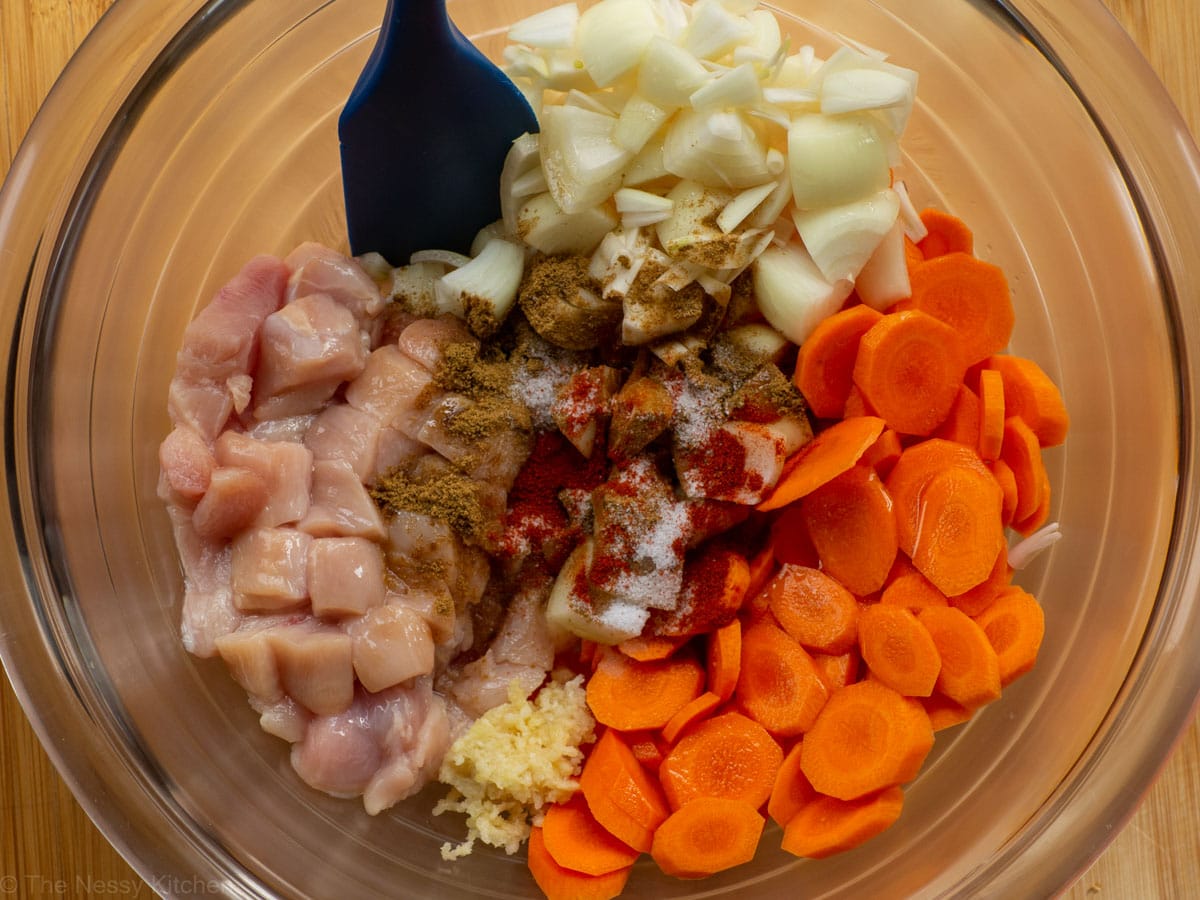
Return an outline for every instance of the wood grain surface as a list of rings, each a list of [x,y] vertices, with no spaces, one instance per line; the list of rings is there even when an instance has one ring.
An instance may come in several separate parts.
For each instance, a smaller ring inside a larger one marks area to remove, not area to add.
[[[42,751],[6,679],[0,678],[0,898],[16,896],[33,898],[147,895],[144,885],[84,815]],[[1153,900],[1200,897],[1200,723],[1195,723],[1132,820],[1095,864],[1064,895],[1075,900],[1102,898]],[[113,0],[0,0],[0,177],[5,173],[38,107],[71,54]],[[1194,0],[1104,0],[1146,54],[1179,105],[1194,134],[1200,134],[1200,5]]]

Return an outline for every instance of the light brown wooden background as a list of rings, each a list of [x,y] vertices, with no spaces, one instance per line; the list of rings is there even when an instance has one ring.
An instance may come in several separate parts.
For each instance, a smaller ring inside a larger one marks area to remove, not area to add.
[[[80,887],[89,884],[127,897],[137,893],[140,881],[83,814],[47,760],[14,697],[6,679],[0,678],[0,896],[57,897],[78,896]],[[1196,723],[1139,811],[1102,857],[1067,893],[1072,900],[1103,898],[1154,900],[1200,897],[1200,725]],[[68,57],[113,0],[0,0],[0,175],[6,172],[34,114]],[[1195,0],[1104,0],[1147,54],[1181,108],[1194,134],[1200,134],[1200,4]]]

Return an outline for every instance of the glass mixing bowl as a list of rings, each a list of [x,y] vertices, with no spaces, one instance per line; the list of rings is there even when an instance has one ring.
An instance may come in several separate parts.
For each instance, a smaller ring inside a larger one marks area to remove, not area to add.
[[[461,822],[431,817],[429,793],[378,817],[306,789],[289,771],[284,744],[266,736],[221,663],[189,658],[176,638],[181,581],[166,515],[155,495],[158,443],[167,430],[166,389],[183,326],[244,260],[259,252],[284,253],[304,238],[344,244],[335,117],[371,47],[383,0],[120,0],[85,44],[46,103],[13,167],[0,204],[0,326],[10,346],[4,381],[5,516],[0,537],[0,642],[8,672],[49,752],[104,832],[152,884],[233,895],[516,897],[536,894],[521,859],[482,849],[458,864],[440,861],[439,844],[461,834]],[[974,226],[979,253],[1009,271],[1019,318],[1012,349],[1037,359],[1061,385],[1074,421],[1067,444],[1047,455],[1065,539],[1019,577],[1046,605],[1047,631],[1040,665],[966,726],[941,734],[895,828],[851,854],[815,863],[786,856],[771,825],[755,862],[699,884],[664,879],[645,858],[630,881],[629,896],[860,897],[1053,894],[1084,868],[1133,809],[1183,728],[1200,689],[1197,524],[1195,392],[1200,371],[1200,156],[1150,69],[1099,3],[1037,0],[787,0],[774,5],[796,38],[828,52],[841,32],[888,51],[922,76],[901,174],[919,202],[947,206]],[[531,10],[517,0],[450,0],[456,22],[495,56],[509,24]]]

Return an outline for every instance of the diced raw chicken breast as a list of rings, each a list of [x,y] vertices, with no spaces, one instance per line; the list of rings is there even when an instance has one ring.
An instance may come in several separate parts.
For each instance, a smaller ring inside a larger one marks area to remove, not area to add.
[[[410,573],[404,581],[392,578],[391,591],[387,597],[387,604],[404,606],[419,614],[429,626],[435,642],[439,645],[444,645],[454,637],[457,614],[455,599],[447,585],[439,578],[427,576],[415,579]]]
[[[310,428],[317,416],[311,413],[283,418],[265,420],[260,422],[251,422],[246,435],[257,440],[299,443],[303,442]]]
[[[510,488],[532,449],[533,436],[527,420],[514,422],[511,428],[500,430],[481,439],[456,435],[453,430],[452,421],[476,406],[476,402],[458,394],[446,394],[430,404],[421,416],[408,419],[399,426],[412,437],[454,464],[456,468],[472,479],[504,491]]]
[[[358,321],[350,311],[325,294],[313,294],[298,299],[268,316],[263,325],[260,346],[261,356],[254,384],[254,417],[259,420],[296,416],[317,411],[330,399],[343,382],[357,377],[365,367],[367,351]]]
[[[307,576],[307,555],[312,538],[304,532],[286,528],[255,528],[239,534],[232,544],[232,584],[235,605],[243,611],[274,612],[296,608],[308,599]]]
[[[235,630],[245,617],[234,607],[231,583],[231,553],[229,544],[202,539],[194,528],[190,511],[171,504],[168,509],[184,573],[184,592],[181,617],[181,637],[186,650],[196,656],[206,658],[216,655],[216,639]]]
[[[250,468],[236,467],[218,467],[212,471],[209,488],[196,506],[193,517],[194,526],[201,537],[213,540],[222,540],[230,538],[252,525],[261,513],[269,498],[267,483],[263,477]]]
[[[304,517],[309,508],[313,464],[311,451],[301,444],[283,441],[259,441],[234,431],[226,431],[218,439],[214,448],[218,465],[247,468],[260,475],[267,484],[268,500],[254,524],[265,527],[273,527],[296,522]]]
[[[386,427],[380,430],[377,456],[374,474],[385,473],[397,467],[408,467],[421,457],[428,453],[427,448],[395,427]]]
[[[347,631],[352,640],[354,670],[360,682],[368,691],[377,692],[417,677],[431,674],[434,664],[434,644],[430,627],[417,612],[403,605],[376,606],[348,624]]]
[[[168,400],[172,422],[190,425],[207,441],[215,440],[234,409],[234,393],[240,383],[230,381],[252,373],[256,362],[260,331],[266,318],[281,306],[289,271],[281,260],[264,256],[251,260],[214,298],[185,329]]]
[[[449,725],[443,700],[432,692],[430,678],[419,678],[413,683],[375,694],[359,690],[349,708],[339,714],[312,719],[302,741],[293,745],[291,759],[294,770],[310,786],[337,796],[348,797],[363,794],[366,811],[374,815],[420,790],[435,774],[449,745]]]
[[[354,536],[382,540],[386,533],[382,516],[362,483],[349,464],[340,460],[323,460],[313,465],[311,503],[308,511],[297,527],[315,537],[345,537]]]
[[[385,598],[383,553],[379,545],[360,537],[315,538],[310,544],[307,561],[307,581],[313,615],[338,618],[363,614],[373,607],[383,605]]]
[[[385,345],[371,353],[362,374],[347,386],[345,397],[350,405],[374,416],[385,425],[396,425],[408,433],[405,423],[422,416],[424,408],[441,393],[433,387],[430,373],[393,345]]]
[[[295,743],[304,739],[312,714],[288,697],[284,697],[279,701],[268,703],[251,696],[250,704],[260,715],[260,726],[266,733],[291,743]]]
[[[356,261],[320,244],[310,242],[300,245],[287,256],[285,262],[293,272],[287,287],[287,299],[289,303],[308,295],[318,293],[326,294],[350,311],[359,321],[374,317],[381,311],[385,302],[377,286]]]
[[[279,670],[280,680],[285,693],[314,714],[321,716],[338,714],[350,707],[354,694],[354,678],[351,640],[346,634],[332,629],[317,631],[299,626],[271,629],[268,639],[274,651]]]
[[[170,487],[182,497],[191,500],[198,500],[208,489],[210,479],[216,463],[208,443],[192,428],[186,425],[178,425],[170,432],[159,447],[159,458],[161,469]]]
[[[284,694],[274,650],[270,640],[271,628],[253,627],[243,627],[232,633],[220,637],[215,641],[216,648],[229,670],[232,677],[253,697],[269,704],[283,700]]]
[[[344,403],[334,403],[317,415],[304,436],[304,443],[312,451],[314,460],[340,460],[349,464],[360,481],[366,482],[375,473],[381,433],[381,424],[377,418]]]
[[[399,349],[431,373],[435,371],[445,352],[447,346],[451,344],[468,344],[476,350],[479,346],[479,341],[470,332],[462,321],[452,316],[444,316],[434,319],[426,318],[417,320],[404,329],[398,340]]]

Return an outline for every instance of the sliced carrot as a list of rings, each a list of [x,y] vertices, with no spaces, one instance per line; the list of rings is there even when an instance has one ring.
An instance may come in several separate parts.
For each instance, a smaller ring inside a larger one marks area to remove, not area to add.
[[[908,781],[915,777],[933,744],[933,733],[928,717],[919,702],[905,697],[875,680],[865,680],[835,691],[804,738],[801,763],[803,771],[817,792],[842,800],[852,800]]]
[[[927,436],[947,418],[958,392],[967,366],[960,351],[961,341],[950,326],[918,309],[884,315],[862,338],[853,373],[854,382],[862,391],[867,402],[889,426],[902,434]]]
[[[639,662],[606,647],[601,653],[598,667],[587,682],[586,693],[589,707],[598,722],[621,731],[630,731],[661,728],[684,706],[701,694],[706,677],[703,668],[691,654],[677,654],[665,660]]]
[[[1001,517],[1002,491],[987,468],[953,467],[932,476],[919,498],[917,534],[911,559],[915,567],[947,596],[959,595],[983,583],[991,574],[1005,542]]]
[[[843,585],[820,570],[798,566],[785,566],[766,588],[771,612],[787,634],[808,649],[833,654],[845,653],[856,645],[858,604],[855,598]]]
[[[857,650],[852,650],[845,653],[836,655],[817,652],[810,654],[814,665],[820,678],[830,692],[851,683],[857,681],[861,657]]]
[[[945,595],[914,567],[905,555],[899,554],[880,597],[880,604],[885,605],[903,607],[915,612],[928,606],[946,606],[949,602]]]
[[[1037,507],[1027,518],[1013,522],[1012,527],[1021,535],[1027,537],[1045,525],[1049,518],[1051,496],[1051,487],[1048,475],[1044,469],[1040,472],[1041,482],[1040,500]]]
[[[690,638],[685,636],[670,636],[646,634],[627,639],[616,646],[619,651],[633,660],[644,662],[662,660],[667,658],[687,643]]]
[[[898,542],[901,550],[911,557],[914,549],[919,511],[918,500],[930,478],[948,468],[960,466],[988,471],[974,450],[952,441],[932,438],[907,447],[885,481],[885,486],[893,502],[896,514]]]
[[[921,702],[926,711],[935,732],[943,730],[966,722],[973,716],[972,711],[936,691],[930,697],[921,698]]]
[[[924,259],[930,259],[950,253],[960,253],[973,254],[974,244],[973,233],[962,219],[934,207],[921,210],[920,217],[928,233],[918,244]]]
[[[918,244],[913,242],[906,234],[904,237],[904,245],[906,265],[910,275],[916,267],[925,261],[923,253]]]
[[[629,748],[637,761],[650,772],[657,773],[666,753],[663,740],[660,735],[657,739],[652,732],[627,733],[626,737]]]
[[[937,690],[952,700],[969,709],[975,709],[999,698],[1001,689],[998,657],[982,628],[960,610],[950,607],[925,609],[918,613],[918,620],[929,632],[943,662],[937,680]]]
[[[859,463],[874,468],[881,478],[886,478],[894,466],[903,450],[903,446],[899,435],[892,428],[885,428],[878,439],[864,454]]]
[[[594,876],[605,875],[632,866],[640,853],[617,839],[595,820],[582,794],[577,792],[567,802],[554,804],[548,807],[543,818],[541,829],[545,849],[558,865],[566,869]]]
[[[818,796],[800,766],[802,741],[796,743],[785,756],[775,778],[767,808],[768,815],[781,826],[785,826],[802,808]]]
[[[1002,545],[991,573],[983,583],[962,594],[948,598],[948,603],[971,617],[975,617],[989,607],[999,595],[1011,582],[1013,571],[1008,562],[1007,547]]]
[[[669,743],[674,743],[682,732],[690,726],[706,718],[723,702],[721,697],[710,691],[706,691],[678,711],[662,728],[662,736]]]
[[[990,462],[989,467],[1001,488],[1003,497],[1001,518],[1004,525],[1008,526],[1012,521],[1018,501],[1016,480],[1012,469],[1001,459],[997,459]]]
[[[883,832],[899,818],[903,804],[903,793],[900,787],[892,787],[875,794],[849,801],[822,796],[803,807],[786,825],[781,846],[785,850],[797,856],[817,859],[852,849]]]
[[[778,566],[772,545],[772,541],[767,541],[763,547],[752,557],[748,561],[750,580],[747,586],[747,601],[759,593],[766,584],[773,576]]]
[[[720,702],[727,702],[733,695],[740,672],[742,648],[742,626],[740,620],[736,620],[710,633],[707,638],[707,665],[708,689],[719,698]]]
[[[535,881],[548,900],[611,900],[623,892],[631,870],[631,866],[602,875],[590,875],[568,869],[559,865],[546,849],[541,827],[533,827],[527,846],[528,867]]]
[[[941,659],[933,639],[910,610],[902,606],[886,605],[880,603],[864,609],[859,618],[859,642],[863,659],[875,678],[902,695],[913,697],[928,697],[933,691],[941,666]]]
[[[651,855],[665,874],[681,878],[701,878],[750,861],[754,856],[765,821],[753,806],[743,801],[720,798],[700,798],[691,801],[673,813],[655,833]]]
[[[615,729],[605,729],[586,759],[579,780],[580,788],[595,819],[608,831],[629,846],[641,852],[649,851],[655,831],[669,815],[669,807],[657,779],[640,764]]]
[[[870,406],[861,390],[856,384],[852,384],[842,414],[844,419],[877,415],[876,411]]]
[[[944,322],[954,330],[967,367],[1002,351],[1009,342],[1015,319],[1008,283],[1002,270],[965,253],[955,252],[925,260],[911,275],[912,307]]]
[[[851,468],[879,437],[885,423],[879,417],[868,416],[843,419],[821,432],[787,461],[782,475],[769,497],[757,506],[760,511],[768,511],[785,506],[801,498]]]
[[[819,558],[805,524],[803,513],[798,502],[794,503],[781,510],[771,527],[770,541],[775,561],[781,564],[802,565],[816,567],[819,563]]]
[[[842,417],[852,382],[852,372],[861,337],[882,315],[869,306],[858,304],[837,312],[821,321],[800,347],[793,380],[807,402],[813,414],[821,418]]]
[[[820,559],[822,570],[857,595],[866,595],[882,589],[898,550],[896,524],[891,500],[878,474],[869,467],[857,465],[802,499],[800,503],[807,531]]]
[[[982,407],[980,399],[969,386],[963,384],[959,386],[957,395],[947,417],[934,433],[935,437],[956,442],[974,450],[978,448],[982,417]]]
[[[744,801],[756,809],[768,800],[784,755],[778,744],[759,723],[737,712],[730,712],[703,721],[683,735],[667,755],[659,772],[665,795],[672,809],[678,809],[691,800],[702,797],[719,797]]]
[[[1005,420],[1004,436],[1000,457],[1012,471],[1017,488],[1017,502],[1013,515],[1014,523],[1030,519],[1038,510],[1042,503],[1042,489],[1048,482],[1038,440],[1031,428],[1019,417],[1011,416]]]
[[[1005,686],[1033,667],[1044,636],[1044,614],[1040,605],[1034,597],[1023,590],[1015,589],[1004,593],[989,607],[974,619],[982,629],[998,658],[1001,685]]]
[[[980,390],[981,414],[978,447],[981,458],[989,461],[997,459],[1000,453],[1004,435],[1004,424],[1006,411],[1004,385],[1000,373],[993,369],[985,369],[980,372]]]
[[[1007,415],[1019,417],[1030,427],[1043,447],[1055,446],[1064,442],[1069,426],[1069,418],[1059,389],[1037,363],[1025,358],[1009,355],[997,355],[987,361],[988,367],[999,372],[1002,378]]]
[[[743,661],[735,695],[740,710],[777,737],[795,736],[809,730],[829,696],[807,652],[782,630],[765,621],[749,627],[743,635]]]

